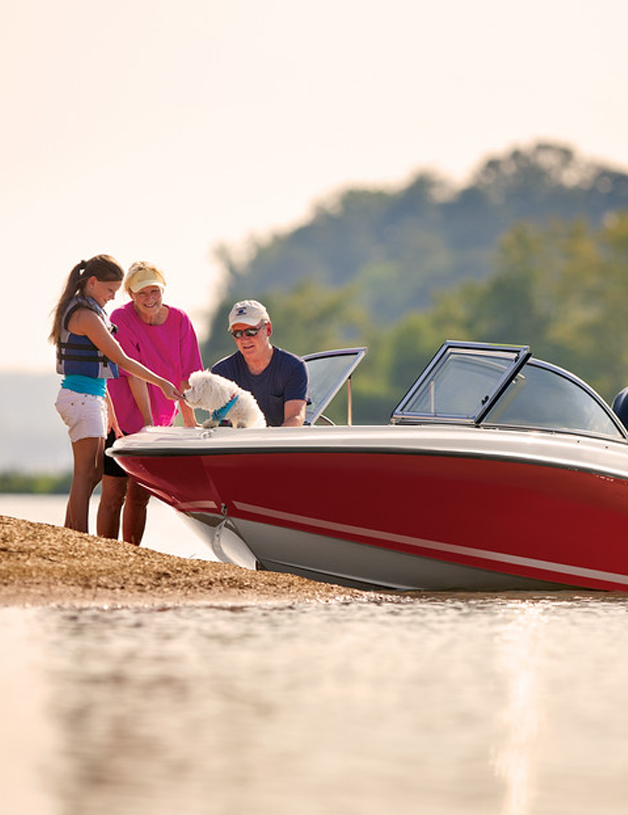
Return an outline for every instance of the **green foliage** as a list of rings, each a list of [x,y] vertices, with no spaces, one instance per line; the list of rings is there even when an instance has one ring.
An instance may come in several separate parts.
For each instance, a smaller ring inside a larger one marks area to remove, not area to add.
[[[315,351],[329,350],[355,344],[363,334],[367,319],[365,312],[357,301],[356,290],[354,286],[338,289],[326,288],[310,280],[303,280],[291,290],[284,293],[274,290],[264,293],[263,301],[269,312],[273,328],[273,344],[301,355]],[[236,350],[234,341],[226,330],[229,312],[234,302],[245,297],[257,299],[258,294],[237,295],[222,307],[214,324],[215,328],[202,349],[203,358],[209,367],[218,360]]]
[[[582,221],[555,221],[544,228],[519,223],[504,235],[493,261],[493,274],[484,281],[466,281],[438,295],[431,310],[411,311],[387,328],[373,323],[359,305],[352,286],[338,291],[307,282],[282,295],[276,292],[265,299],[276,327],[276,343],[300,353],[350,345],[367,345],[370,351],[353,378],[353,412],[355,424],[387,422],[394,407],[445,339],[530,344],[534,355],[571,370],[599,391],[610,402],[628,380],[628,323],[625,304],[628,300],[628,212],[613,215],[601,229],[593,229]],[[345,421],[345,397],[327,414],[335,421]]]
[[[72,479],[72,473],[58,474],[28,474],[16,471],[0,472],[0,493],[9,494],[68,494]]]
[[[581,221],[554,223],[544,229],[535,229],[526,225],[517,225],[503,238],[496,260],[494,274],[484,282],[467,284],[442,296],[425,318],[436,329],[444,329],[441,338],[455,338],[451,332],[458,329],[459,337],[481,341],[530,344],[536,356],[565,367],[583,378],[609,401],[628,382],[628,324],[625,305],[628,300],[628,212],[613,215],[602,229],[594,230]]]
[[[446,339],[529,344],[535,356],[562,366],[581,376],[609,401],[628,382],[628,321],[625,314],[628,297],[628,175],[579,159],[571,150],[558,145],[541,144],[487,161],[468,187],[456,192],[439,179],[424,172],[401,191],[350,190],[319,207],[307,224],[255,246],[248,261],[239,263],[224,249],[222,259],[231,276],[228,301],[224,303],[202,354],[210,362],[234,351],[234,343],[225,330],[228,312],[235,300],[253,297],[267,304],[272,318],[275,344],[300,354],[350,345],[367,345],[370,351],[353,378],[353,411],[355,423],[383,423],[429,359]],[[336,421],[344,421],[344,395],[328,414]]]
[[[248,260],[241,261],[222,246],[219,259],[231,277],[231,294],[247,289],[247,295],[265,299],[267,292],[291,292],[301,281],[314,280],[321,286],[341,289],[354,283],[358,303],[365,309],[370,320],[384,327],[409,312],[430,307],[439,293],[468,280],[484,280],[491,271],[491,262],[501,237],[519,222],[533,227],[546,226],[554,219],[571,222],[579,218],[599,228],[608,214],[628,207],[628,175],[579,158],[566,146],[539,143],[526,150],[518,150],[487,160],[467,187],[456,191],[439,177],[423,172],[401,190],[348,190],[320,204],[308,222],[286,234],[276,234],[252,247]]]

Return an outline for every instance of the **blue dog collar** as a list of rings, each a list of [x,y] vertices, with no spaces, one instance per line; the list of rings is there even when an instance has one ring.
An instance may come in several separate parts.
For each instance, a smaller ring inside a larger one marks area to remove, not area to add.
[[[238,400],[239,396],[238,394],[234,394],[230,400],[224,405],[220,408],[213,411],[211,415],[211,420],[217,422],[224,420],[228,413]]]

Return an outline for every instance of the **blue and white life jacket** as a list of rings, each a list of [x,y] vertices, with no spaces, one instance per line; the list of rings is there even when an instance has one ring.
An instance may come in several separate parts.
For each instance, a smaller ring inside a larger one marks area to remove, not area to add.
[[[57,373],[65,375],[79,375],[97,378],[119,378],[118,366],[107,358],[91,341],[87,336],[72,334],[67,327],[72,314],[79,308],[87,308],[95,312],[103,321],[108,331],[113,334],[116,328],[110,321],[106,313],[94,299],[76,295],[70,303],[63,316],[60,333],[60,338],[57,344]]]

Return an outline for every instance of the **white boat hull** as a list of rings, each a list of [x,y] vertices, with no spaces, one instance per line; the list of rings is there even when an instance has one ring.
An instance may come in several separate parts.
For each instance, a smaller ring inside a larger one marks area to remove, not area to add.
[[[244,568],[288,573],[319,581],[361,589],[400,591],[433,590],[495,591],[556,589],[559,584],[461,565],[434,558],[427,558],[385,548],[357,543],[336,537],[296,531],[290,528],[246,521],[225,521],[220,516],[196,513],[189,516],[217,560],[238,565]],[[254,550],[254,554],[245,541],[249,542]]]

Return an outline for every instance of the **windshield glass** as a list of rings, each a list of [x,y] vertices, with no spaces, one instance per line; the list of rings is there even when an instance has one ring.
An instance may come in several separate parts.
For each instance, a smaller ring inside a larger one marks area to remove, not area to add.
[[[529,362],[509,386],[502,397],[485,417],[484,423],[513,426],[528,426],[586,432],[622,438],[621,433],[603,408],[586,389],[577,382],[567,378],[557,371]]]
[[[306,424],[314,424],[323,411],[355,369],[366,353],[366,348],[361,348],[343,349],[308,355],[303,357],[308,369],[311,404],[306,407]]]
[[[592,389],[571,373],[541,360],[531,358],[529,346],[502,346],[448,341],[441,348],[394,411],[392,422],[410,424],[432,420],[545,429],[589,434],[622,439],[626,437],[620,422],[615,420],[612,411]]]
[[[431,374],[425,379],[400,407],[402,412],[412,414],[450,416],[472,418],[487,401],[511,367],[516,356],[515,352],[484,351],[461,349],[449,349],[444,358]]]

